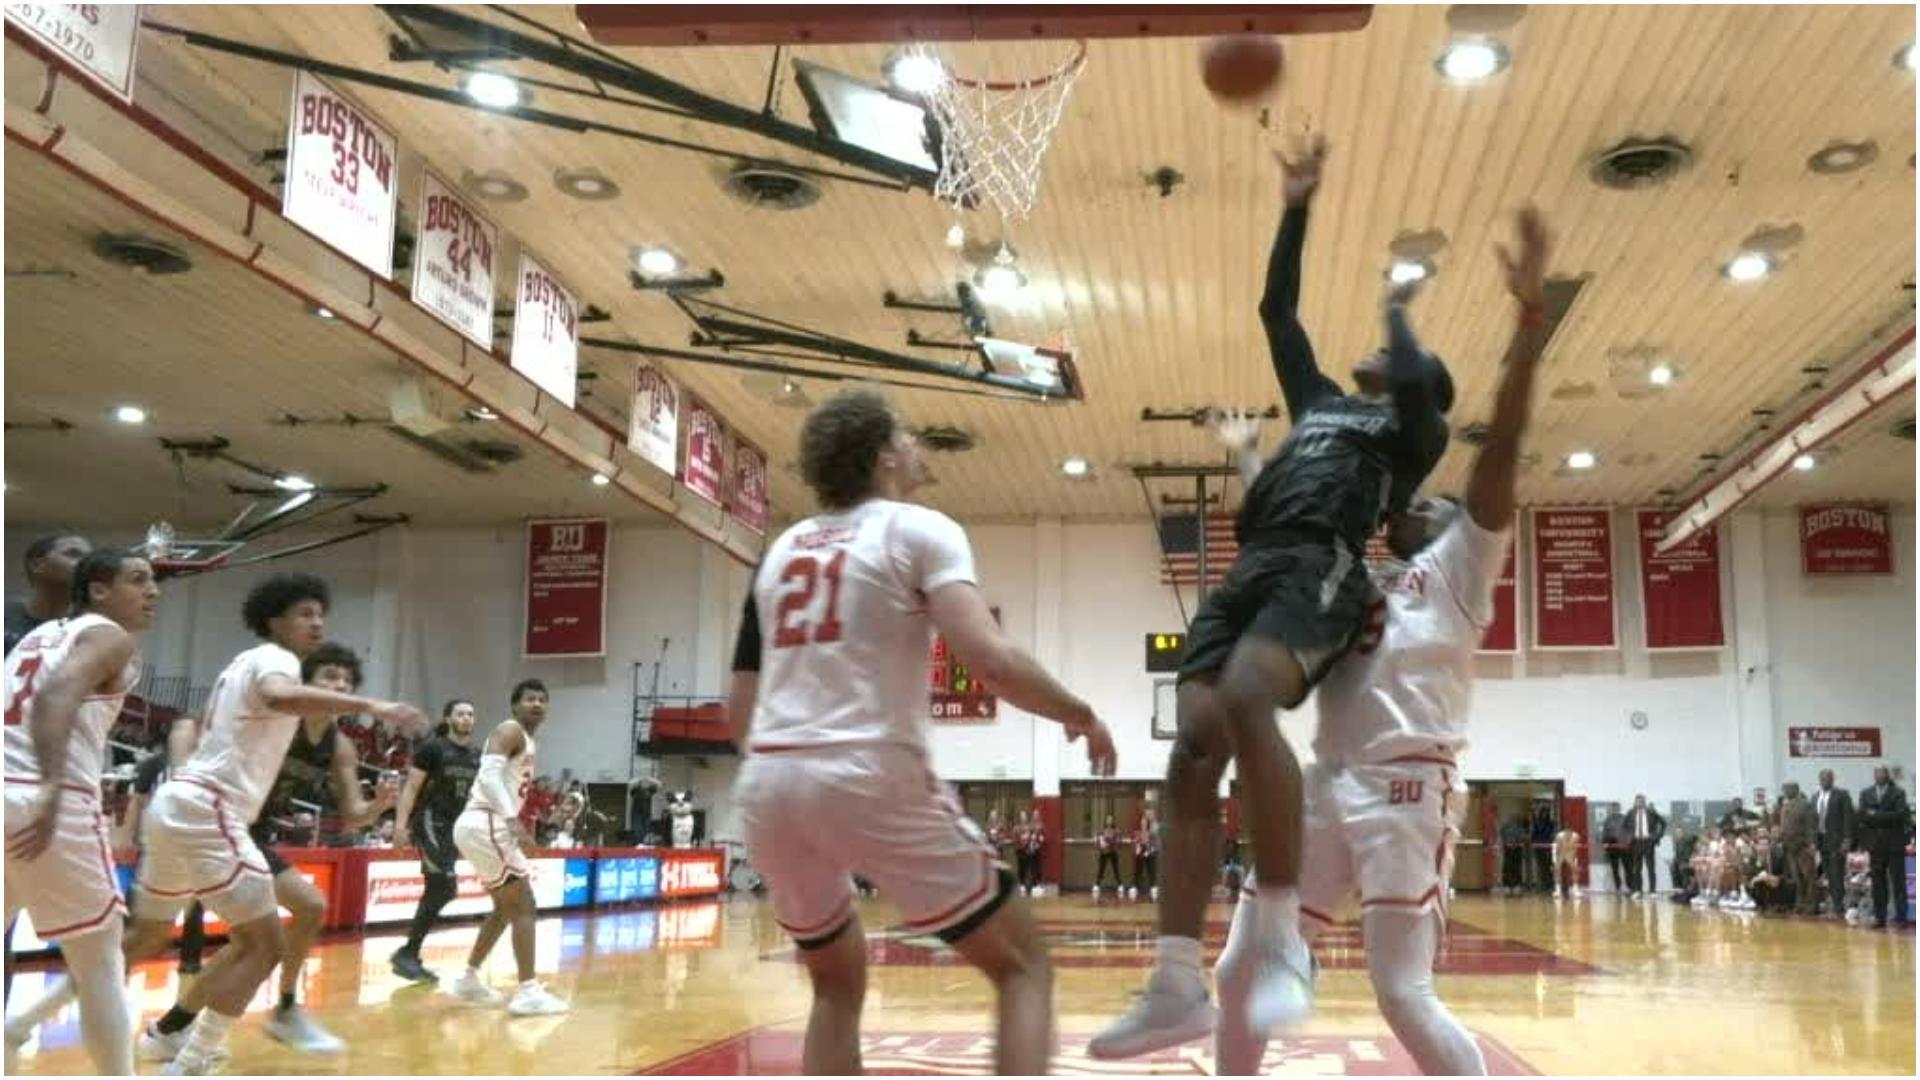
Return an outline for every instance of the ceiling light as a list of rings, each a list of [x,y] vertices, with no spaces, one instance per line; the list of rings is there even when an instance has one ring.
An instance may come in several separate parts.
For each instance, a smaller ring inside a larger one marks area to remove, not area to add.
[[[114,419],[123,424],[135,425],[144,423],[147,419],[147,413],[143,408],[133,405],[120,405],[113,412]]]
[[[1070,478],[1083,478],[1088,476],[1091,471],[1090,463],[1083,457],[1068,457],[1061,462],[1060,467],[1061,473]]]
[[[1489,40],[1455,41],[1443,51],[1436,63],[1438,70],[1451,81],[1466,83],[1481,81],[1506,68],[1509,58],[1506,49],[1497,42]]]
[[[617,198],[622,191],[615,182],[597,171],[588,168],[575,170],[556,170],[553,182],[561,192],[573,197],[589,201],[604,201]]]
[[[1426,263],[1416,260],[1395,260],[1388,271],[1388,279],[1395,284],[1406,284],[1421,281],[1428,277],[1431,271]]]
[[[312,313],[318,318],[325,320],[332,320],[338,317],[335,312],[323,305],[317,305],[312,309]]]
[[[1010,260],[1002,261],[997,258],[994,264],[981,268],[974,276],[974,285],[985,295],[991,298],[1003,298],[1027,285],[1027,279]]]
[[[1815,458],[1810,454],[1802,454],[1795,458],[1793,466],[1796,470],[1804,472],[1813,470],[1817,463]]]
[[[1578,451],[1568,455],[1566,459],[1566,466],[1573,470],[1588,470],[1594,468],[1597,463],[1597,458],[1594,453],[1586,451]]]
[[[1772,259],[1764,253],[1750,251],[1739,254],[1725,266],[1724,273],[1727,278],[1735,282],[1744,283],[1756,282],[1766,277],[1772,269]]]
[[[636,261],[639,270],[645,274],[659,276],[675,273],[680,267],[680,261],[674,253],[664,248],[648,248],[639,252]]]
[[[483,174],[466,173],[461,184],[484,200],[501,202],[520,202],[528,197],[528,189],[522,184],[501,172],[494,171]]]
[[[283,490],[294,492],[312,492],[315,488],[313,482],[301,476],[290,474],[275,479],[274,485]]]
[[[1648,373],[1648,379],[1651,384],[1664,387],[1670,385],[1673,381],[1675,373],[1672,367],[1664,363],[1653,366]]]
[[[464,89],[469,99],[484,107],[498,109],[511,108],[521,103],[521,88],[514,79],[498,73],[481,71],[473,73],[467,78]]]
[[[1909,43],[1897,52],[1894,59],[1895,65],[1911,73],[1920,70],[1920,58],[1916,54],[1916,47],[1915,43]]]
[[[917,53],[898,54],[887,62],[884,69],[887,80],[898,90],[907,94],[924,95],[936,90],[946,82],[947,74],[939,60],[929,55]]]
[[[600,487],[608,486],[611,482],[610,476],[600,473],[596,473],[591,476],[590,481],[593,486]]]
[[[486,406],[477,406],[467,410],[466,415],[471,419],[477,421],[491,421],[498,419],[498,414]]]
[[[959,249],[964,246],[966,237],[965,230],[961,224],[956,223],[948,229],[945,238],[946,245],[952,249]]]

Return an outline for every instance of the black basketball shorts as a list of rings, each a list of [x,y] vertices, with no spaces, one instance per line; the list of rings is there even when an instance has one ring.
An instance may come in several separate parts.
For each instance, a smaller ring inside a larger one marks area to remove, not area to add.
[[[1254,543],[1244,547],[1222,583],[1204,599],[1189,628],[1187,653],[1178,674],[1179,681],[1215,675],[1224,668],[1241,637],[1251,635],[1286,646],[1296,656],[1306,676],[1306,690],[1316,685],[1358,637],[1376,593],[1363,559],[1333,538],[1276,544]]]

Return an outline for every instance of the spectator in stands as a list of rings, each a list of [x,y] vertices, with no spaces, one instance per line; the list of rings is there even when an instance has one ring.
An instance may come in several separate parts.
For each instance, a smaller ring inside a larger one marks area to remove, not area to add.
[[[1871,917],[1870,909],[1872,886],[1871,858],[1865,850],[1855,850],[1846,856],[1842,877],[1844,882],[1843,901],[1843,918],[1850,925],[1865,924]]]
[[[1775,833],[1775,841],[1781,852],[1793,896],[1794,909],[1798,914],[1811,915],[1815,913],[1818,900],[1818,858],[1816,844],[1816,815],[1812,804],[1801,791],[1797,783],[1789,782],[1783,785],[1778,808],[1779,826]]]
[[[1693,866],[1700,838],[1683,824],[1674,827],[1674,856],[1670,868],[1673,885],[1677,898],[1683,901],[1689,901],[1698,893],[1697,881]]]
[[[1655,852],[1666,831],[1666,819],[1648,804],[1644,795],[1636,795],[1633,808],[1628,815],[1628,883],[1634,898],[1641,898],[1651,894],[1657,889]]]
[[[1762,826],[1754,831],[1752,863],[1747,872],[1747,891],[1750,898],[1749,908],[1770,913],[1778,913],[1788,911],[1796,900],[1790,873],[1789,857],[1786,845],[1776,842],[1770,827]]]
[[[1536,875],[1534,885],[1538,891],[1551,894],[1553,887],[1552,848],[1557,829],[1552,808],[1547,802],[1538,802],[1535,807],[1531,839],[1534,866]]]
[[[29,596],[10,600],[5,604],[4,651],[11,654],[15,645],[38,625],[66,615],[72,601],[72,576],[75,565],[93,549],[86,537],[71,533],[54,533],[39,537],[29,544],[24,553],[24,567]]]
[[[1905,791],[1891,781],[1890,771],[1883,766],[1874,768],[1874,785],[1861,790],[1858,800],[1859,845],[1869,853],[1875,929],[1888,925],[1889,900],[1891,900],[1892,921],[1897,925],[1906,922],[1904,852],[1910,825],[1910,812]]]
[[[1848,872],[1848,854],[1854,846],[1855,812],[1852,799],[1847,790],[1834,786],[1834,772],[1830,769],[1822,769],[1819,774],[1820,789],[1813,798],[1820,856],[1820,871],[1826,883],[1826,913],[1829,918],[1843,918],[1847,910],[1844,901]]]
[[[1630,848],[1625,815],[1617,811],[1605,817],[1602,827],[1602,841],[1608,865],[1612,893],[1623,895],[1628,892],[1627,862]]]
[[[1554,860],[1556,868],[1558,891],[1556,895],[1560,898],[1572,898],[1577,895],[1576,880],[1578,875],[1580,838],[1578,833],[1569,828],[1562,828],[1554,837]]]
[[[1731,833],[1737,835],[1749,833],[1760,820],[1760,815],[1744,808],[1740,797],[1736,796],[1731,800],[1731,808],[1720,820],[1719,825],[1723,834]]]
[[[1528,827],[1523,817],[1517,813],[1501,826],[1499,834],[1502,856],[1502,873],[1501,884],[1510,893],[1520,892],[1522,885],[1528,838]]]

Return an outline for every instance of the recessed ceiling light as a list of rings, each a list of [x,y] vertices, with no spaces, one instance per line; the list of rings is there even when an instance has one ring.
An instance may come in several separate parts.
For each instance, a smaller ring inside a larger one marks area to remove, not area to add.
[[[924,95],[937,89],[947,81],[947,74],[939,60],[931,56],[918,53],[897,54],[884,65],[884,72],[889,83],[902,92],[917,95]]]
[[[974,285],[989,297],[1004,297],[1021,289],[1027,284],[1027,277],[1009,261],[996,263],[980,269],[974,276]]]
[[[1810,156],[1806,164],[1810,171],[1823,175],[1839,175],[1856,171],[1869,165],[1877,158],[1878,146],[1873,140],[1859,142],[1834,142]]]
[[[1724,275],[1732,281],[1743,283],[1755,282],[1766,278],[1772,269],[1772,259],[1764,253],[1750,251],[1739,254],[1724,267]]]
[[[1815,458],[1810,454],[1802,454],[1795,458],[1793,466],[1796,470],[1804,472],[1813,470],[1817,463]]]
[[[467,173],[463,178],[463,185],[482,199],[500,202],[517,202],[525,200],[529,193],[525,185],[502,173],[495,171],[482,174]]]
[[[131,404],[118,406],[113,413],[114,419],[123,424],[134,425],[145,423],[148,417],[147,412],[141,407]]]
[[[1673,368],[1669,365],[1663,363],[1654,365],[1648,372],[1648,379],[1651,384],[1664,387],[1672,384],[1675,374]]]
[[[471,419],[477,421],[491,421],[498,419],[498,414],[486,406],[477,406],[467,410],[466,415]]]
[[[1916,44],[1910,43],[1903,47],[1895,54],[1894,61],[1895,65],[1911,73],[1920,70],[1920,56],[1916,56]]]
[[[667,249],[655,247],[641,250],[636,259],[637,268],[645,274],[658,276],[672,274],[680,268],[680,260],[674,253]]]
[[[555,185],[562,193],[587,201],[604,201],[617,198],[622,191],[614,181],[592,169],[564,170],[556,170],[554,178]]]
[[[312,310],[312,314],[321,319],[326,320],[332,320],[337,318],[337,314],[329,308],[323,305],[316,305]]]
[[[1083,478],[1090,475],[1091,469],[1090,463],[1084,458],[1075,456],[1064,459],[1059,466],[1062,474],[1070,478]]]
[[[596,473],[591,476],[590,481],[593,486],[600,487],[608,486],[611,482],[610,476],[600,473]]]
[[[1507,66],[1510,57],[1507,50],[1496,41],[1481,39],[1454,42],[1443,51],[1436,63],[1438,70],[1451,81],[1466,83],[1480,81],[1496,74]]]
[[[315,488],[314,483],[301,476],[289,474],[278,478],[274,482],[275,486],[283,490],[294,492],[312,492]]]
[[[966,237],[965,229],[961,224],[956,223],[948,229],[945,238],[946,245],[950,248],[958,250],[964,246]]]
[[[1566,459],[1566,466],[1573,470],[1588,470],[1594,468],[1597,463],[1597,458],[1594,453],[1586,451],[1578,451],[1568,455]]]
[[[1418,260],[1395,260],[1388,270],[1388,279],[1395,284],[1406,284],[1423,280],[1431,274],[1431,268],[1425,263]]]
[[[472,73],[465,82],[464,91],[472,101],[487,108],[504,109],[520,105],[522,98],[521,88],[515,79],[498,73],[481,71]]]

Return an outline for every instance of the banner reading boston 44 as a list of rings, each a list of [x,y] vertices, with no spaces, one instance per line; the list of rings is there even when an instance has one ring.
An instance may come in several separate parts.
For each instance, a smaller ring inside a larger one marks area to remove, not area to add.
[[[420,231],[412,283],[412,301],[486,351],[493,348],[494,264],[498,230],[429,169],[422,174]]]

